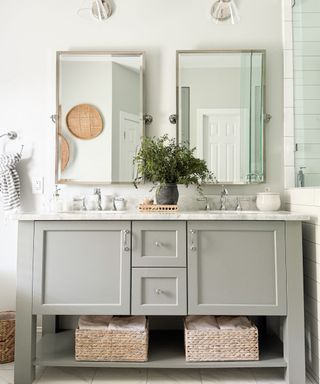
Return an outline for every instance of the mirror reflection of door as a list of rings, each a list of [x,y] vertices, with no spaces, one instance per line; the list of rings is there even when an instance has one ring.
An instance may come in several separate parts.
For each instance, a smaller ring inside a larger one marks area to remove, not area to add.
[[[199,158],[206,160],[209,168],[215,175],[219,183],[230,184],[242,184],[250,182],[262,182],[264,175],[263,137],[264,127],[264,109],[265,51],[178,51],[178,116],[178,136],[180,142],[188,141],[191,148],[196,147]]]
[[[126,112],[120,112],[120,142],[119,149],[120,147],[119,156],[119,180],[133,180],[135,176],[135,170],[133,162],[133,159],[137,152],[140,142],[140,120],[138,115],[131,114]]]
[[[214,169],[216,177],[220,182],[224,183],[232,180],[236,183],[241,182],[240,174],[241,154],[241,136],[240,125],[241,113],[240,109],[212,109],[204,110],[198,109],[198,120],[197,131],[198,135],[197,144],[197,153],[199,158],[205,159],[210,169]]]

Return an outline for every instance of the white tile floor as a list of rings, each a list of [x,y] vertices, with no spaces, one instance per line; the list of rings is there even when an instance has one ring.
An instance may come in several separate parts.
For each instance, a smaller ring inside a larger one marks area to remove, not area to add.
[[[48,369],[38,371],[35,383],[40,384],[125,384],[213,384],[217,383],[232,384],[248,384],[252,383],[261,384],[277,384],[284,383],[283,376],[283,370],[263,369],[241,370],[196,370],[192,369],[188,370],[176,370],[168,369],[160,370],[154,369],[150,370],[130,369],[101,369],[79,368],[46,368]],[[0,384],[14,384],[13,377],[14,368],[12,363],[7,365],[0,365]],[[307,380],[307,384],[311,384],[311,382]]]

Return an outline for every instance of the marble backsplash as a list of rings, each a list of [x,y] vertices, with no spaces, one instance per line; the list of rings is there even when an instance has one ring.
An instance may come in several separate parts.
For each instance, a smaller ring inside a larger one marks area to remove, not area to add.
[[[178,206],[180,211],[190,211],[205,210],[207,206],[211,210],[220,210],[221,203],[219,194],[209,194],[203,195],[198,192],[195,186],[186,187],[179,185],[179,199]],[[127,202],[127,210],[134,211],[137,209],[138,204],[146,198],[153,199],[155,198],[155,189],[152,190],[152,186],[148,185],[143,185],[136,189],[132,186],[124,185],[113,185],[111,186],[101,187],[101,195],[109,195],[126,198]],[[230,193],[226,198],[226,210],[235,210],[239,200],[242,210],[257,210],[256,205],[256,195],[234,195]],[[87,197],[93,193],[93,188],[77,186],[61,186],[61,196],[66,202],[66,206],[72,207],[72,200],[74,196],[81,195]],[[49,203],[51,196],[44,196],[42,207],[42,211],[49,211]]]

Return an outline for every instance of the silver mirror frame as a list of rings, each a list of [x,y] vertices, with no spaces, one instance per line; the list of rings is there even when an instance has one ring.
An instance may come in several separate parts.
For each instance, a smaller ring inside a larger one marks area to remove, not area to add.
[[[84,181],[80,181],[64,179],[59,178],[59,133],[61,129],[61,110],[59,102],[60,102],[60,58],[63,54],[74,55],[111,55],[117,57],[128,56],[137,57],[141,57],[142,61],[141,91],[140,101],[142,108],[142,115],[143,127],[142,136],[145,137],[145,127],[146,123],[144,119],[145,109],[144,111],[145,105],[145,86],[144,82],[145,74],[145,51],[57,51],[56,54],[56,112],[54,121],[56,127],[55,140],[55,184],[78,185],[104,185],[121,184],[123,185],[130,184],[130,182],[106,182]]]
[[[257,181],[249,181],[245,183],[226,183],[228,182],[220,183],[210,183],[208,184],[221,185],[236,185],[241,186],[248,185],[261,184],[265,183],[266,175],[266,162],[265,139],[265,126],[271,119],[271,115],[266,112],[266,49],[239,49],[231,50],[177,50],[176,53],[176,139],[177,145],[180,141],[180,134],[179,130],[180,126],[179,122],[180,118],[179,114],[180,112],[179,108],[180,102],[179,98],[180,76],[180,55],[187,54],[195,54],[218,53],[263,53],[263,93],[264,97],[263,110],[263,116],[269,116],[270,118],[269,120],[264,118],[263,120],[262,135],[262,147],[263,155],[262,153],[263,168],[262,166],[263,174],[263,178]]]

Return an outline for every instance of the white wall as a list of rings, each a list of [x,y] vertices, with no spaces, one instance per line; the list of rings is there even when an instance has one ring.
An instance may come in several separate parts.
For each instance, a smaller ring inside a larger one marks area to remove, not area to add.
[[[55,110],[55,50],[146,50],[146,111],[154,116],[154,124],[146,130],[148,135],[159,135],[166,132],[175,136],[175,127],[168,122],[168,116],[175,111],[175,52],[179,49],[258,49],[263,48],[267,50],[267,112],[272,114],[273,119],[266,129],[267,184],[275,190],[283,191],[283,146],[282,57],[281,0],[239,0],[241,22],[234,26],[225,24],[215,25],[209,17],[209,11],[214,0],[113,0],[116,8],[113,16],[105,24],[79,18],[76,10],[83,5],[83,0],[32,0],[27,1],[0,1],[0,48],[2,53],[0,63],[0,132],[16,128],[23,142],[33,151],[31,158],[23,161],[20,170],[23,186],[23,209],[28,211],[42,208],[42,199],[32,195],[30,188],[30,176],[42,174],[45,178],[46,193],[50,195],[53,189],[54,175],[54,126],[48,118]],[[0,309],[14,308],[16,243],[16,223],[4,223],[4,216],[0,213]],[[263,186],[233,187],[231,193],[253,193],[263,189]],[[208,189],[210,193],[218,191],[218,187]],[[130,196],[134,192],[130,185]]]

